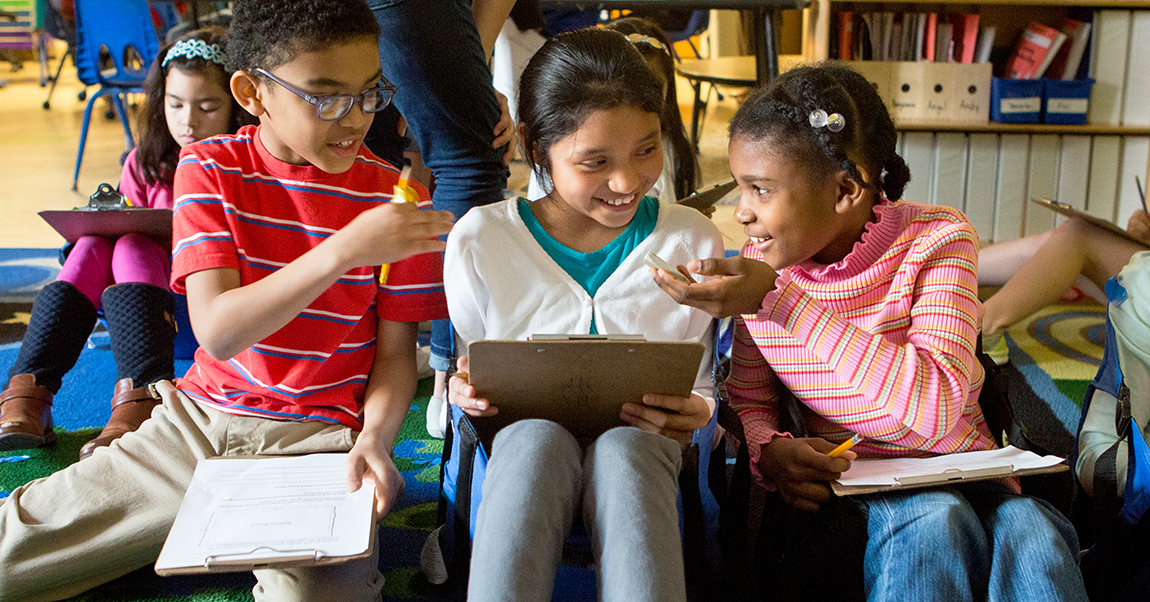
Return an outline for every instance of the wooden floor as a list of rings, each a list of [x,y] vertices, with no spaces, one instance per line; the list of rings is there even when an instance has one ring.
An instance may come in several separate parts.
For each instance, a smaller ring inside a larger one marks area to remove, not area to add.
[[[48,89],[39,86],[39,67],[31,61],[18,72],[8,73],[6,63],[0,65],[0,81],[7,80],[8,84],[0,88],[0,248],[57,248],[63,241],[36,213],[46,209],[67,209],[87,203],[87,198],[101,182],[117,184],[120,174],[120,159],[125,151],[123,131],[117,119],[106,119],[107,102],[101,98],[93,111],[77,191],[70,190],[85,104],[76,95],[83,90],[69,62],[53,95],[50,110],[42,108]],[[736,107],[729,94],[722,103],[713,99],[700,144],[700,161],[703,185],[708,185],[730,178],[726,157],[726,125]],[[738,248],[744,239],[731,215],[732,206],[721,206],[713,218],[723,231],[728,248]],[[519,162],[513,163],[509,189],[517,190],[526,188],[526,168]],[[690,102],[692,92],[685,82],[679,81],[678,96],[685,104]],[[683,107],[686,121],[690,116],[690,105]]]

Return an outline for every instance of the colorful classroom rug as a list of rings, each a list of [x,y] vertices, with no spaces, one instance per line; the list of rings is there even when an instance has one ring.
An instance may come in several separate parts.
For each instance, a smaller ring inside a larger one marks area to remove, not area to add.
[[[1102,362],[1105,328],[1105,306],[1090,300],[1048,307],[1006,331],[1011,362],[1004,370],[1010,382],[1010,396],[1017,415],[1030,431],[1031,438],[1050,452],[1065,456],[1071,452],[1086,390]]]

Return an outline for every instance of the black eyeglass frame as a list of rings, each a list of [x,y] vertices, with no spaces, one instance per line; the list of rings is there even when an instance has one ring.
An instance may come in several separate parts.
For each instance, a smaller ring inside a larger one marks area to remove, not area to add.
[[[397,87],[385,79],[381,79],[380,83],[356,95],[343,94],[315,97],[299,89],[262,68],[255,68],[254,72],[267,78],[315,106],[318,119],[325,121],[336,121],[344,118],[357,103],[364,113],[376,113],[385,109],[389,104],[397,91]],[[364,103],[368,95],[377,91],[381,91],[387,93],[382,103],[373,110],[369,111],[365,108]],[[345,108],[337,115],[330,117],[323,117],[324,106],[343,101],[343,99],[350,99]]]

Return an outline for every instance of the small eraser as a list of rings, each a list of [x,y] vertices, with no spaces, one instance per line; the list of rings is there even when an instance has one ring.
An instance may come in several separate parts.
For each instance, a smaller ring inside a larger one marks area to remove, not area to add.
[[[683,282],[688,283],[692,282],[688,278],[679,272],[675,266],[673,266],[652,252],[648,252],[645,257],[645,261],[646,265],[652,268],[666,271],[673,277]]]

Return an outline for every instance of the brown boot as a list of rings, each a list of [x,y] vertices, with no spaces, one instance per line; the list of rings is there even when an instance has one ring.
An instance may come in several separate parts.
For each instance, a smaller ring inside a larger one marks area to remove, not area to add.
[[[51,412],[53,394],[46,388],[36,385],[35,375],[26,373],[16,375],[10,378],[7,389],[0,393],[0,451],[5,451],[40,447],[54,442],[56,437],[53,427]]]
[[[132,378],[124,378],[116,383],[114,395],[111,402],[112,412],[109,421],[98,437],[83,445],[79,455],[80,460],[87,458],[98,448],[108,446],[115,440],[127,433],[136,431],[142,423],[150,417],[154,408],[161,403],[154,397],[147,386],[134,388]]]

